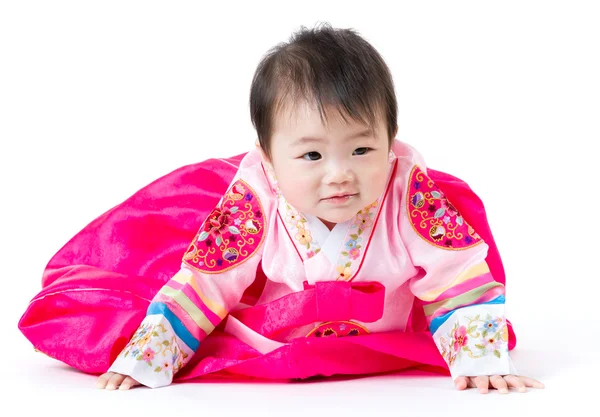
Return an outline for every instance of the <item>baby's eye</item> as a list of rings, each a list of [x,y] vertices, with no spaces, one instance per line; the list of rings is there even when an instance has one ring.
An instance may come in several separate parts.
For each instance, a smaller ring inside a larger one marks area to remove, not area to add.
[[[372,148],[364,147],[360,147],[362,148],[357,148],[353,153],[353,155],[363,155],[367,153]]]
[[[313,151],[314,152],[309,152],[303,155],[302,158],[306,160],[315,161],[321,159],[321,154]]]

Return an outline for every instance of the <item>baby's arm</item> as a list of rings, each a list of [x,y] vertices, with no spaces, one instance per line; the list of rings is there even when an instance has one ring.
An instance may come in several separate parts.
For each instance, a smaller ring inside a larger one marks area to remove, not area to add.
[[[505,286],[494,280],[486,261],[488,246],[462,216],[427,175],[425,170],[416,165],[412,169],[403,197],[399,228],[414,265],[424,270],[425,274],[412,279],[409,285],[414,295],[423,301],[425,314],[434,340],[451,373],[457,388],[477,387],[485,393],[490,385],[505,393],[510,386],[523,390],[527,386],[542,387],[541,383],[530,378],[517,376],[509,354],[508,343],[509,336],[504,307]]]
[[[153,388],[168,385],[172,382],[174,375],[190,361],[202,342],[239,302],[245,290],[255,279],[257,267],[261,257],[261,248],[266,228],[266,216],[257,194],[247,183],[238,179],[232,185],[219,204],[205,221],[185,254],[180,269],[159,292],[149,305],[146,316],[130,341],[122,351],[106,373],[100,376],[97,382],[99,388],[114,389],[118,387],[124,390],[139,383]]]

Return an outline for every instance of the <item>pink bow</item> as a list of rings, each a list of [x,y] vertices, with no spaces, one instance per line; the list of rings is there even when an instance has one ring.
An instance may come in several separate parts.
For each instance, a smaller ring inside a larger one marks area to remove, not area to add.
[[[383,314],[385,287],[377,282],[364,282],[326,281],[310,285],[305,281],[304,290],[280,298],[268,303],[238,311],[232,314],[247,326],[266,337],[270,336],[282,330],[301,326],[313,323],[336,321],[347,321],[354,319],[363,322],[374,322],[380,319]]]

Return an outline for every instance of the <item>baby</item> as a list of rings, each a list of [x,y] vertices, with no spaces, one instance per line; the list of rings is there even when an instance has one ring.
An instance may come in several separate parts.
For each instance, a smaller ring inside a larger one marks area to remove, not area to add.
[[[509,356],[509,330],[504,314],[504,286],[495,280],[486,261],[488,246],[429,175],[422,157],[415,149],[395,139],[397,131],[397,103],[390,71],[376,49],[352,30],[338,30],[326,25],[294,34],[289,42],[272,49],[258,66],[251,87],[250,112],[258,137],[256,148],[246,154],[228,190],[200,228],[183,257],[180,270],[154,297],[138,330],[105,374],[98,377],[98,388],[127,389],[140,384],[154,388],[168,385],[193,360],[205,363],[196,374],[210,373],[212,368],[240,375],[271,378],[305,378],[317,375],[363,374],[396,370],[421,365],[449,371],[458,390],[476,386],[484,394],[491,387],[505,394],[509,388],[544,387],[538,380],[517,375]],[[243,296],[254,285],[260,268],[266,277],[253,303]],[[225,351],[239,355],[233,360],[218,362]]]

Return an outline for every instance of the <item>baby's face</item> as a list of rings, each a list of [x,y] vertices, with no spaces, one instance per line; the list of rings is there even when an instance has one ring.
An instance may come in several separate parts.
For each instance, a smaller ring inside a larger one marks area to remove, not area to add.
[[[327,126],[322,123],[317,109],[306,104],[277,114],[274,123],[274,131],[271,141],[271,163],[282,194],[293,207],[303,213],[319,217],[328,227],[352,219],[357,212],[375,201],[383,192],[386,185],[389,163],[389,145],[386,126],[384,120],[378,120],[373,133],[367,127],[348,118],[348,124],[341,118],[335,109],[330,109]]]

